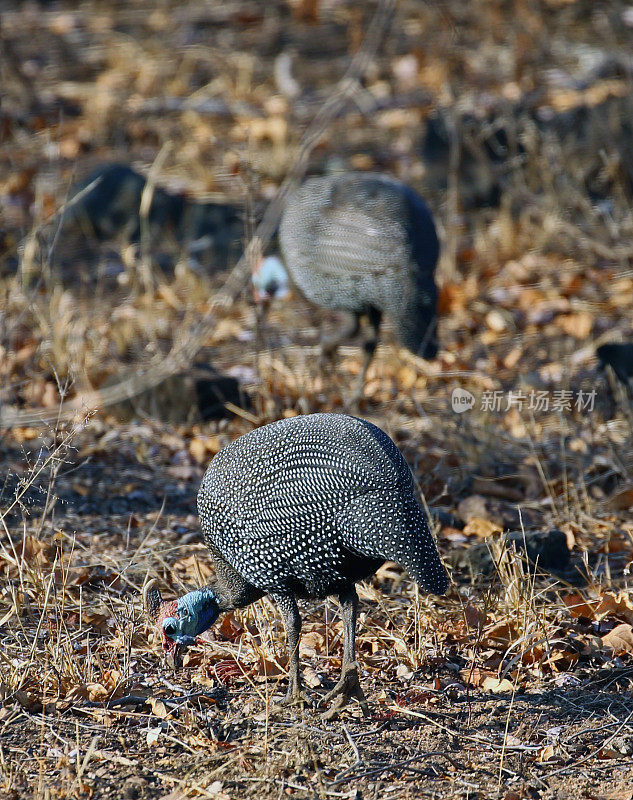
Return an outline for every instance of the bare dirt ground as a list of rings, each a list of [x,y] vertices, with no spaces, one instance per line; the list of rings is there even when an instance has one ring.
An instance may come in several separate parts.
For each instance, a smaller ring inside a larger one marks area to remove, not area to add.
[[[199,540],[195,496],[206,464],[222,446],[253,427],[285,415],[345,409],[360,362],[358,347],[343,347],[336,370],[324,376],[318,368],[319,327],[325,316],[294,293],[260,319],[246,290],[208,325],[195,359],[239,379],[251,402],[225,420],[201,422],[181,382],[148,393],[168,413],[150,414],[146,405],[77,409],[82,422],[55,419],[60,403],[112,383],[194,334],[225,279],[214,262],[195,264],[173,243],[153,242],[148,254],[124,241],[90,242],[59,223],[72,184],[101,162],[120,161],[147,172],[156,163],[158,184],[189,197],[264,206],[295,162],[300,139],[359,51],[376,6],[351,2],[5,3],[1,12],[0,209],[0,358],[3,422],[0,551],[0,791],[9,798],[105,797],[490,798],[633,798],[633,612],[628,565],[633,561],[631,406],[623,388],[597,366],[596,345],[632,337],[631,9],[619,3],[400,3],[359,84],[310,153],[308,173],[351,167],[389,172],[415,186],[432,205],[442,240],[439,359],[427,364],[398,348],[388,327],[369,375],[361,414],[385,429],[400,446],[432,511],[439,548],[454,580],[446,598],[423,597],[401,569],[387,563],[361,590],[358,657],[373,716],[365,720],[352,705],[336,722],[323,721],[318,703],[341,669],[341,627],[334,602],[305,604],[301,657],[311,702],[303,709],[275,712],[272,700],[285,690],[285,637],[281,620],[268,600],[226,617],[188,654],[182,672],[169,672],[141,612],[138,593],[148,573],[172,596],[210,578],[209,558]],[[451,404],[455,389],[472,393],[473,408],[458,415]],[[37,422],[43,408],[54,421]]]

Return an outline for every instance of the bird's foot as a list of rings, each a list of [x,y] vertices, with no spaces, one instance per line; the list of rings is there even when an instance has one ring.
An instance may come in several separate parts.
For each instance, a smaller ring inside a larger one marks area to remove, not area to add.
[[[350,414],[355,415],[359,414],[361,409],[361,405],[363,401],[363,395],[355,392],[349,399],[345,405],[346,405],[347,410]]]
[[[328,702],[334,701],[331,707],[323,715],[323,719],[328,720],[335,719],[342,708],[346,706],[350,699],[355,698],[357,699],[364,715],[368,717],[370,713],[368,703],[359,682],[358,667],[357,662],[351,662],[344,665],[342,671],[340,679],[333,689],[325,696],[324,702]]]
[[[350,412],[354,414],[359,413],[361,406],[365,404],[365,375],[363,374],[357,382],[353,392],[349,398],[347,405]]]
[[[335,351],[322,351],[319,357],[318,364],[319,369],[324,377],[331,377],[334,371],[336,355]]]
[[[291,708],[299,708],[303,709],[307,706],[314,706],[315,704],[312,698],[311,698],[303,691],[296,689],[287,693],[284,698],[274,703],[271,710],[275,713],[279,713]]]

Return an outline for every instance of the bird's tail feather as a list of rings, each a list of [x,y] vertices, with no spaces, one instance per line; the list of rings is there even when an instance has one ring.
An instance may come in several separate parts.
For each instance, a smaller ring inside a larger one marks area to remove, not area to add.
[[[449,581],[446,571],[440,560],[436,545],[427,523],[424,513],[414,498],[408,499],[403,503],[394,503],[393,494],[374,492],[363,495],[351,502],[339,520],[342,537],[347,546],[365,556],[393,561],[401,565],[425,590],[440,595],[446,591]]]

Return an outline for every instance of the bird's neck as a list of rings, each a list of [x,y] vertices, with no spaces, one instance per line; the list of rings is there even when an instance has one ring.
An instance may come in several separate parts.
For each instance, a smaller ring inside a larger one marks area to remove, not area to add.
[[[199,590],[202,594],[204,600],[214,599],[219,611],[223,613],[234,609],[235,605],[231,602],[229,597],[225,590],[217,583],[213,582]]]
[[[222,613],[245,607],[258,600],[264,596],[265,592],[256,588],[245,581],[241,583],[228,586],[224,586],[222,582],[209,584],[205,589],[213,593],[219,609]]]
[[[188,634],[195,637],[208,629],[218,617],[221,610],[218,596],[211,587],[203,587],[181,596],[177,602],[177,609],[180,615],[184,614],[191,629]]]

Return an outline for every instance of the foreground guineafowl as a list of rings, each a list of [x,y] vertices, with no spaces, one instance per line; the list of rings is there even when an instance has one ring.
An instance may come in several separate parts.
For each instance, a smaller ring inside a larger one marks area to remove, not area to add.
[[[353,416],[324,413],[286,419],[258,428],[234,441],[216,455],[205,474],[198,495],[198,508],[205,542],[215,563],[216,581],[212,585],[190,593],[170,603],[163,603],[154,580],[145,587],[144,598],[147,614],[159,627],[164,650],[175,655],[214,623],[221,612],[246,606],[267,594],[282,610],[287,632],[289,655],[289,683],[285,703],[300,698],[298,646],[302,627],[296,597],[324,598],[332,594],[338,595],[344,620],[344,650],[342,678],[325,700],[336,698],[335,711],[355,695],[366,713],[367,705],[359,683],[355,659],[355,633],[358,599],[354,583],[372,575],[386,559],[399,563],[426,590],[440,595],[447,589],[448,579],[415,492],[412,474],[396,445],[379,427]]]
[[[364,337],[365,358],[355,397],[361,396],[368,367],[376,348],[382,315],[390,317],[398,340],[416,355],[432,360],[437,354],[436,325],[437,292],[434,275],[439,253],[439,244],[431,212],[420,196],[408,186],[390,177],[371,173],[344,173],[309,179],[288,198],[280,223],[279,243],[285,266],[293,282],[307,299],[319,307],[344,312],[345,318],[337,334],[323,340],[322,357],[330,360],[341,343],[357,334],[364,316],[370,321]],[[283,286],[283,271],[278,261],[264,259],[253,277],[256,296],[265,297]]]

